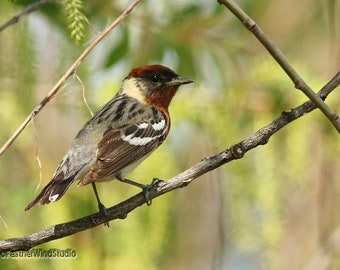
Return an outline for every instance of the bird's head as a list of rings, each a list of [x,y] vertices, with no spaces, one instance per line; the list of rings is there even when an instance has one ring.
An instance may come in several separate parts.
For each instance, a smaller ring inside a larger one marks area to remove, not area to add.
[[[183,84],[191,83],[195,80],[180,76],[170,69],[164,66],[160,65],[148,65],[140,67],[131,70],[130,74],[124,79],[123,86],[120,92],[135,98],[141,102],[152,105],[156,107],[165,109],[167,110],[170,103],[178,88]]]

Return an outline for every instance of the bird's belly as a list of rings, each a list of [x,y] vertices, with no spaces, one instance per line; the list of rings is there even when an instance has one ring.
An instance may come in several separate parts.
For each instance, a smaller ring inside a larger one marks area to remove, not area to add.
[[[121,170],[120,174],[123,178],[129,173],[132,171],[137,167],[147,158],[151,155],[152,151],[151,152],[147,154],[140,159],[128,166],[122,170]]]

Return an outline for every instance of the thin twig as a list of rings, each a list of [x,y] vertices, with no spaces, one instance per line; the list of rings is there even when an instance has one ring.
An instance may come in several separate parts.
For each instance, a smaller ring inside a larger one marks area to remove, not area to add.
[[[14,16],[9,20],[0,26],[0,32],[11,25],[15,24],[16,23],[20,20],[20,18],[26,15],[28,15],[36,10],[37,10],[43,6],[56,1],[57,0],[41,0],[31,4],[21,11],[21,12]]]
[[[308,101],[297,107],[283,112],[279,117],[244,140],[234,145],[222,152],[216,155],[204,158],[198,163],[192,167],[178,175],[166,181],[161,181],[149,191],[149,198],[153,199],[173,190],[186,186],[198,177],[223,165],[233,160],[239,159],[243,157],[245,153],[256,147],[267,143],[270,137],[283,127],[293,121],[316,109],[315,103]],[[54,225],[34,233],[22,237],[0,240],[0,253],[4,253],[10,251],[27,250],[40,244],[65,237],[100,225],[112,220],[126,218],[129,213],[146,202],[144,193],[140,193],[122,202],[117,205],[107,209],[107,216],[100,213],[96,213],[82,218],[65,223]],[[324,100],[340,83],[340,71],[319,91],[318,96]]]
[[[322,112],[330,121],[340,134],[340,120],[338,115],[326,104],[323,101],[308,85],[290,64],[284,55],[281,51],[265,34],[261,29],[234,1],[230,0],[218,0],[219,3],[224,5],[245,25],[247,29],[253,33],[256,37],[264,46],[291,79],[293,82],[296,88],[302,91]]]
[[[50,100],[52,100],[63,84],[75,71],[84,59],[97,44],[115,27],[124,19],[126,18],[133,9],[141,0],[134,0],[115,21],[104,30],[97,38],[93,40],[90,44],[78,58],[73,64],[60,79],[49,92],[47,95],[33,110],[21,125],[13,134],[8,140],[0,149],[0,156],[5,152],[14,141],[26,127],[35,117]]]

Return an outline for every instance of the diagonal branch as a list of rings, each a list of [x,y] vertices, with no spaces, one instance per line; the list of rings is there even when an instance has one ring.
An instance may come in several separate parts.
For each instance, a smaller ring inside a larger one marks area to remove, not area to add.
[[[20,20],[20,18],[31,13],[45,5],[57,1],[55,0],[41,0],[31,4],[21,11],[21,12],[14,16],[9,20],[1,25],[0,26],[0,32],[2,31],[11,25],[15,24],[16,23]]]
[[[294,83],[295,87],[303,92],[322,112],[326,116],[340,134],[340,120],[338,115],[326,104],[323,101],[308,85],[301,77],[293,67],[291,66],[286,58],[279,48],[270,40],[256,23],[232,0],[218,0],[219,3],[225,6],[245,25],[248,30],[252,32],[255,36],[263,45],[278,63]]]
[[[242,141],[234,145],[220,153],[213,156],[203,158],[200,162],[178,175],[166,181],[160,182],[150,190],[149,197],[153,199],[173,190],[186,186],[198,177],[223,165],[233,160],[242,158],[245,153],[258,146],[266,144],[270,137],[286,125],[295,120],[312,111],[317,107],[310,100],[295,108],[284,111],[281,115],[269,124],[260,129]],[[107,209],[107,216],[103,216],[100,212],[69,222],[51,226],[39,231],[22,237],[3,240],[0,241],[0,253],[4,253],[10,251],[27,250],[40,244],[71,235],[81,231],[95,227],[108,221],[108,220],[123,219],[132,211],[145,203],[145,197],[143,193],[139,193],[115,206]],[[340,70],[318,93],[319,98],[323,100],[340,84]]]
[[[49,92],[45,98],[35,107],[29,115],[20,126],[0,149],[0,156],[5,152],[14,141],[26,127],[45,106],[49,102],[50,102],[57,93],[63,84],[76,70],[81,63],[94,47],[114,28],[124,19],[126,18],[133,9],[141,0],[134,0],[123,12],[115,21],[111,24],[95,39],[89,45],[73,64],[60,79]]]

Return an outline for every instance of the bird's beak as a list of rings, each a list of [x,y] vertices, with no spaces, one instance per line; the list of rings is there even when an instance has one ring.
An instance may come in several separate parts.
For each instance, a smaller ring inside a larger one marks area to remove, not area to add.
[[[177,77],[173,79],[168,83],[166,84],[171,85],[173,85],[178,86],[184,84],[188,84],[194,82],[193,78],[192,80],[191,78],[178,76],[179,77]]]

